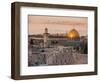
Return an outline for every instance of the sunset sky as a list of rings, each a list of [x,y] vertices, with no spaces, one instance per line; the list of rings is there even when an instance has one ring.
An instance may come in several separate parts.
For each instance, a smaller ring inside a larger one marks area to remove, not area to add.
[[[70,30],[74,28],[75,29],[78,31],[81,36],[86,35],[87,35],[87,30],[88,22],[88,18],[86,17],[69,17],[65,16],[67,17],[61,16],[39,16],[29,15],[28,18],[28,27],[29,33],[28,31],[29,35],[36,34],[43,34],[44,33],[44,29],[47,28],[48,28],[48,32],[51,34],[53,34],[60,33],[58,34],[62,33],[65,34],[69,32]]]

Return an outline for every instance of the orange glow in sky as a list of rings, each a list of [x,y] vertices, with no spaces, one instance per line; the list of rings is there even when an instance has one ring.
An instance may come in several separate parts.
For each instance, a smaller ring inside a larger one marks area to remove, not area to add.
[[[88,18],[86,17],[74,17],[60,16],[41,16],[29,15],[28,18],[28,25],[29,35],[36,34],[43,34],[44,33],[44,29],[47,28],[48,28],[48,32],[52,34],[60,33],[58,34],[62,33],[63,35],[65,32],[65,34],[69,32],[70,30],[74,28],[75,29],[78,31],[81,36],[86,35],[87,35],[88,20]]]

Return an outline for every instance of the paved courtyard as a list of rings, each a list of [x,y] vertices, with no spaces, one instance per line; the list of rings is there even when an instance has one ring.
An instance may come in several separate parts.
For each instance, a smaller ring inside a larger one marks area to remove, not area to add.
[[[68,65],[83,64],[87,64],[88,63],[88,59],[87,54],[81,54],[81,53],[74,50],[73,49],[72,47],[67,47],[59,46],[57,47],[51,48],[47,48],[41,49],[31,48],[29,49],[28,58],[28,65],[31,66],[39,66],[43,65],[41,66],[54,65]]]

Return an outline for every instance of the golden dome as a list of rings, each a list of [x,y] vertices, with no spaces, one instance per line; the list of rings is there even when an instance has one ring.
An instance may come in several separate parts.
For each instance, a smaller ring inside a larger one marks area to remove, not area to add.
[[[77,30],[73,29],[68,33],[68,38],[72,39],[76,39],[80,38],[80,36]]]

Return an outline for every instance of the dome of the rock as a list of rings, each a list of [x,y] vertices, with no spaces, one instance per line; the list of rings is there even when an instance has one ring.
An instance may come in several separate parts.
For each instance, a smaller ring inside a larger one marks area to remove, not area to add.
[[[72,39],[76,39],[80,38],[80,36],[77,30],[76,29],[72,29],[68,34],[68,38]]]

